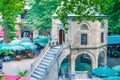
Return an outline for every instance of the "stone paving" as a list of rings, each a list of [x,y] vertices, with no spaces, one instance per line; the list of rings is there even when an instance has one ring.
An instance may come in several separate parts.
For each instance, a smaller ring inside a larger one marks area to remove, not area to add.
[[[35,59],[36,58],[32,59],[24,59],[20,61],[13,61],[7,62],[3,62],[3,72],[6,74],[13,75],[17,75],[18,73],[18,72],[30,69],[31,63],[33,63]]]

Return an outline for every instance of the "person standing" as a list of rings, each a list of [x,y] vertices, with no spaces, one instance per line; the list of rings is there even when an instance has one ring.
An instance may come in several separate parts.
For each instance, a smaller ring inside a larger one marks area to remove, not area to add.
[[[0,60],[0,71],[2,71],[3,63],[1,59]]]

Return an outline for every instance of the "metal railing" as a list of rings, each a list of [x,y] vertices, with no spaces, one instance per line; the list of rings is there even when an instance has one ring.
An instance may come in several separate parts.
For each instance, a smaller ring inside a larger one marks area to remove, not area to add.
[[[34,62],[35,63],[32,63],[31,69],[27,72],[29,73],[25,75],[28,77],[30,77],[37,67],[41,61],[48,51],[50,49],[49,42],[48,43],[44,49],[42,50],[41,51],[41,52]]]
[[[50,71],[56,62],[59,62],[57,61],[60,55],[60,53],[61,53],[63,48],[62,47],[61,45],[60,48],[56,54],[55,53],[54,59],[50,65],[47,69],[45,73],[45,75],[43,79],[43,80],[47,79],[45,77],[49,75]]]

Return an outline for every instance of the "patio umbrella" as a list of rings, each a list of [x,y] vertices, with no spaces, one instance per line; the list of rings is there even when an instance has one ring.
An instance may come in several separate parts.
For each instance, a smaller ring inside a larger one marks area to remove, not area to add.
[[[25,48],[26,49],[34,49],[38,47],[34,44],[29,42],[24,42],[26,43],[21,43],[21,46],[22,44]]]
[[[120,77],[116,76],[112,77],[105,78],[102,80],[120,80]]]
[[[9,46],[10,45],[6,43],[2,43],[1,45],[0,43],[0,48],[5,46]]]
[[[25,77],[21,77],[21,78],[17,80],[35,80],[30,78]]]
[[[23,43],[24,42],[33,42],[27,37],[23,37],[25,38],[21,38],[21,42]]]
[[[15,51],[18,50],[18,51],[21,50],[25,50],[25,47],[23,46],[18,45],[20,46],[12,46],[11,49]]]
[[[19,80],[20,76],[8,75],[4,75],[3,78],[5,78],[7,80]]]
[[[23,42],[25,43],[21,43],[20,45],[27,46],[35,45],[33,43],[29,42]]]
[[[2,50],[11,50],[11,47],[9,46],[4,46],[0,48]]]
[[[4,36],[4,32],[1,32],[0,30],[0,36],[4,37],[2,36]]]
[[[12,45],[16,45],[20,44],[21,40],[17,39],[12,41],[8,44]]]
[[[113,67],[112,68],[112,69],[118,71],[116,72],[120,72],[120,65],[118,65]]]
[[[114,76],[118,75],[117,71],[113,70],[109,68],[96,68],[92,70],[92,73],[97,76],[100,77],[107,77]]]
[[[33,80],[35,79],[31,79],[26,77],[17,76],[11,75],[4,75],[3,78],[5,78],[7,80]]]

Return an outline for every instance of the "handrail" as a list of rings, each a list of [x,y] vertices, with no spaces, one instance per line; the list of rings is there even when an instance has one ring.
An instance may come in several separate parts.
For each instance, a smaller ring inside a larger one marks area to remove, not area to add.
[[[35,66],[30,66],[32,67],[31,70],[28,71],[28,74],[26,74],[27,77],[31,77],[30,76],[37,67],[39,65],[39,61],[40,63],[41,61],[50,48],[49,43],[48,41],[48,44],[46,46],[41,52],[34,62],[34,63],[31,64]]]
[[[55,56],[53,61],[49,67],[48,67],[44,77],[45,77],[49,74],[49,72],[57,60],[58,56],[59,57],[62,50],[62,46],[61,45],[60,50],[58,50],[57,54]],[[44,79],[45,79],[46,78],[44,78]]]

